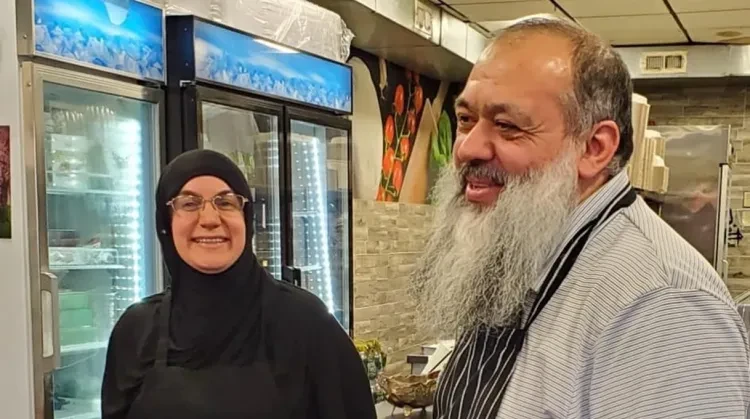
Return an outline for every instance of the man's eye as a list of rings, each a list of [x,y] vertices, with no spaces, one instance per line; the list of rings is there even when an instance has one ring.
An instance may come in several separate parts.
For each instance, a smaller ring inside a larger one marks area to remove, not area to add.
[[[458,115],[457,116],[457,123],[459,127],[466,127],[470,126],[474,124],[474,120],[470,115],[460,114]]]
[[[510,123],[503,121],[495,121],[495,126],[505,131],[518,131],[518,127]]]

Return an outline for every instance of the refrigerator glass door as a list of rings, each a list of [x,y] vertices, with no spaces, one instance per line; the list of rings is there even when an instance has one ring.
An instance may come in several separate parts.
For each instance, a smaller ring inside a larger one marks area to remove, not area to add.
[[[42,256],[42,271],[47,266],[58,281],[59,366],[52,374],[50,407],[55,419],[84,419],[100,417],[100,391],[108,339],[115,322],[127,307],[157,290],[153,223],[154,172],[158,161],[153,145],[159,141],[157,104],[45,81],[42,85],[43,107],[43,169],[45,184],[44,204],[39,206],[47,210],[38,217],[46,217],[47,260]]]
[[[291,119],[290,124],[290,143],[289,172],[292,194],[292,238],[292,265],[301,271],[301,286],[318,296],[328,307],[345,329],[349,329],[350,248],[348,145],[349,131],[304,121]]]
[[[253,247],[260,264],[277,279],[281,279],[281,248],[279,170],[279,116],[273,113],[236,107],[204,99],[201,103],[201,137],[202,148],[218,151],[228,156],[236,163],[246,176],[253,196],[247,197],[254,206],[255,220],[253,242]]]

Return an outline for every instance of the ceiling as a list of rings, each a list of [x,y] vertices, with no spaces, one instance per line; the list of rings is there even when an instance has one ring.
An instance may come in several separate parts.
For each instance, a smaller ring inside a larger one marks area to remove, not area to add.
[[[531,14],[547,13],[574,20],[618,46],[629,45],[692,43],[733,43],[750,44],[750,0],[432,0],[468,22],[473,23],[490,33],[507,25],[510,21]]]

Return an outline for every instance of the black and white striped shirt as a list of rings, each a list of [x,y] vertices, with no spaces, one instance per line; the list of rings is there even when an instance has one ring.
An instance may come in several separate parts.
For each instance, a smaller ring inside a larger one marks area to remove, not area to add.
[[[723,282],[708,262],[664,222],[640,198],[594,232],[566,279],[530,328],[499,410],[498,418],[603,418],[607,419],[676,418],[744,418],[750,398],[750,361],[748,357],[748,337],[743,323]],[[576,209],[566,230],[564,242],[589,221],[629,182],[626,173],[620,173]]]

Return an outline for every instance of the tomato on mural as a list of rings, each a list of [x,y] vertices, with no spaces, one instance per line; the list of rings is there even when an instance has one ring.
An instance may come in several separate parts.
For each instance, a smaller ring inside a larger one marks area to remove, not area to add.
[[[392,113],[387,115],[384,128],[384,151],[382,176],[380,186],[378,191],[377,200],[397,201],[403,184],[404,172],[408,165],[410,146],[416,135],[417,127],[417,117],[422,109],[423,103],[423,91],[419,83],[420,78],[419,74],[406,70],[406,87],[402,84],[398,84],[394,90],[392,101]]]
[[[350,63],[354,68],[355,84],[353,125],[353,194],[355,199],[375,199],[379,201],[421,203],[429,202],[429,192],[441,167],[445,165],[452,149],[453,100],[460,86],[456,84],[432,79],[353,48]]]

